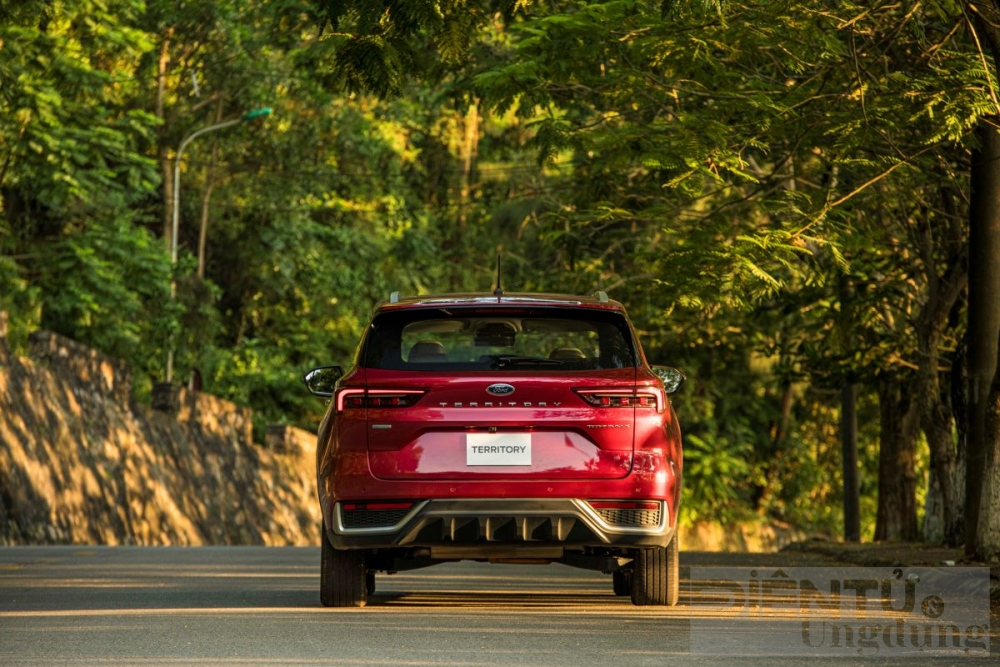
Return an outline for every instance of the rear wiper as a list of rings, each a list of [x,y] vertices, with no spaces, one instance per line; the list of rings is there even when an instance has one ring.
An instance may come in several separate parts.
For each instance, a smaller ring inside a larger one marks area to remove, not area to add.
[[[503,367],[509,365],[563,365],[564,361],[560,360],[541,357],[506,355],[500,355],[495,358],[498,367]]]

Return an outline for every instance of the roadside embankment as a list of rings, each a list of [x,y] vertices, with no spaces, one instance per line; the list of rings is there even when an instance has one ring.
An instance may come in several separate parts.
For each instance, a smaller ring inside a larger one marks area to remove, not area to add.
[[[32,335],[28,359],[12,355],[0,335],[0,544],[94,544],[185,545],[224,544],[317,545],[319,516],[314,497],[314,438],[305,432],[290,428],[274,440],[279,446],[270,448],[253,443],[250,410],[200,392],[179,391],[172,411],[163,412],[130,403],[131,375],[125,365],[54,333],[38,332]]]

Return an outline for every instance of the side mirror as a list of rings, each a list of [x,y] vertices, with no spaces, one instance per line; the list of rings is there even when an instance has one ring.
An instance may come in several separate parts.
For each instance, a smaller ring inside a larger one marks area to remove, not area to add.
[[[335,391],[337,382],[343,375],[343,369],[339,366],[322,366],[314,369],[305,374],[303,378],[305,384],[310,392],[314,395],[321,397],[332,397]]]
[[[661,379],[664,385],[665,393],[670,394],[677,392],[682,386],[686,380],[686,376],[676,368],[667,366],[652,366],[652,372]]]

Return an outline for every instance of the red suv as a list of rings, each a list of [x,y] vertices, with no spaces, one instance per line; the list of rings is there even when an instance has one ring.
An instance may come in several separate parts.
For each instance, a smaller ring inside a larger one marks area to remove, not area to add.
[[[390,573],[464,559],[504,563],[559,563],[611,573],[615,594],[628,595],[636,605],[675,605],[678,597],[678,541],[676,534],[682,467],[681,431],[668,397],[685,379],[675,368],[649,366],[622,305],[599,293],[593,297],[518,294],[432,296],[391,300],[376,307],[350,370],[322,366],[305,375],[311,393],[332,399],[318,432],[317,473],[323,525],[320,598],[325,606],[362,606],[375,588],[375,572]]]

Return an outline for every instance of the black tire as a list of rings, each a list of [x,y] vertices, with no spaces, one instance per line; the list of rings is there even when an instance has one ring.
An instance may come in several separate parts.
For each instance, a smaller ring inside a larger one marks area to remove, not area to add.
[[[631,577],[628,572],[621,570],[612,572],[613,582],[613,590],[615,595],[620,596],[625,596],[630,595],[631,589]]]
[[[330,543],[324,529],[322,532],[320,599],[324,607],[361,607],[365,605],[367,596],[367,587],[364,552],[335,549]]]
[[[667,548],[667,599],[666,604],[669,606],[676,606],[679,600],[680,585],[679,564],[679,536],[676,532]]]
[[[643,606],[651,605],[666,606],[675,606],[679,598],[679,541],[676,534],[667,548],[642,549],[635,552],[631,582],[631,599],[633,604]]]
[[[370,571],[366,573],[366,592],[369,597],[374,594],[376,590],[376,583],[375,572]]]

